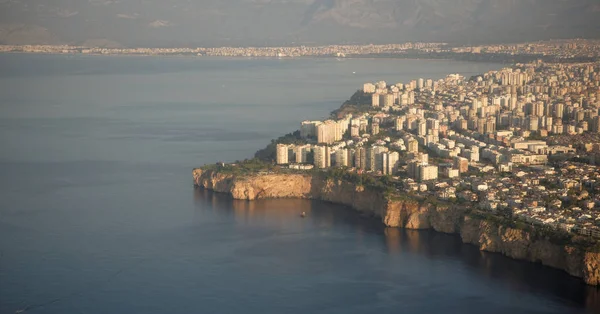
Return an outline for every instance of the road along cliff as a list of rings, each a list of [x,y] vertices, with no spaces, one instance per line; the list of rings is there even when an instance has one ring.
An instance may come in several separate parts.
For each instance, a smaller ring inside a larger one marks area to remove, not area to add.
[[[364,214],[377,217],[388,227],[400,227],[410,229],[433,229],[439,232],[459,234],[463,242],[478,246],[481,250],[500,253],[511,258],[534,262],[564,270],[573,276],[581,278],[589,285],[600,285],[600,253],[575,245],[559,243],[548,237],[530,231],[513,228],[471,214],[464,205],[433,204],[401,196],[391,196],[367,187],[340,179],[332,179],[320,174],[282,173],[269,173],[237,174],[197,168],[193,170],[194,185],[214,191],[231,195],[234,199],[249,200],[275,198],[299,198],[320,200],[345,205]]]

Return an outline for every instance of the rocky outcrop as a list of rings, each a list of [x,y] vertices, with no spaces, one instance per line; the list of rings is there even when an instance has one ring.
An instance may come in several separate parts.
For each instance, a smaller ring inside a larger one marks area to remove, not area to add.
[[[574,276],[583,278],[585,282],[591,285],[600,285],[600,253],[587,251],[570,245],[563,245],[554,243],[546,237],[535,235],[523,230],[497,225],[492,222],[468,217],[464,217],[460,230],[460,234],[463,242],[477,245],[482,250],[501,253],[506,256],[538,263],[555,268],[562,269]]]
[[[600,285],[600,253],[586,251],[573,246],[554,243],[548,238],[530,233],[524,230],[498,225],[491,221],[470,217],[464,208],[459,206],[438,205],[421,202],[409,198],[399,199],[387,196],[377,191],[345,181],[306,174],[285,174],[271,173],[247,175],[237,175],[211,170],[193,169],[194,184],[218,192],[227,193],[236,199],[251,200],[269,198],[297,198],[316,199],[346,205],[366,215],[379,217],[386,226],[413,229],[433,229],[439,232],[460,234],[463,242],[478,246],[481,250],[500,253],[509,257],[538,263],[563,270],[574,276],[582,278],[589,285]]]

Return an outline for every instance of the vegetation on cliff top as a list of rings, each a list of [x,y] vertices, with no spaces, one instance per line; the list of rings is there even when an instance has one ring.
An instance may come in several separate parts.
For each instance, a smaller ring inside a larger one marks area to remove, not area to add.
[[[531,224],[514,217],[510,218],[501,214],[500,215],[474,210],[468,210],[467,216],[477,219],[483,220],[495,226],[522,230],[530,234],[534,238],[545,239],[557,245],[570,246],[586,251],[593,252],[600,252],[600,242],[588,237],[582,236],[559,229],[544,225]]]
[[[331,112],[331,116],[339,119],[343,117],[347,114],[356,113],[363,113],[372,110],[371,101],[372,103],[371,95],[365,93],[361,90],[357,90],[351,97],[351,98],[343,103],[341,107]]]
[[[328,179],[342,180],[356,185],[365,187],[384,194],[385,195],[391,195],[396,189],[395,185],[392,181],[390,176],[375,177],[375,176],[348,171],[347,168],[341,167],[336,168],[332,168],[325,171],[318,171],[321,173]]]
[[[257,174],[263,172],[269,172],[278,171],[280,167],[275,165],[270,162],[266,162],[257,158],[248,159],[241,161],[236,161],[235,163],[227,164],[224,163],[208,164],[199,168],[203,170],[207,171],[211,170],[226,174],[241,175]]]
[[[276,139],[271,140],[271,143],[264,148],[259,150],[255,153],[254,159],[259,159],[266,162],[272,162],[276,160],[276,148],[277,144],[289,144],[302,145],[307,143],[306,139],[303,139],[300,135],[300,131],[294,131],[296,132],[289,133]]]

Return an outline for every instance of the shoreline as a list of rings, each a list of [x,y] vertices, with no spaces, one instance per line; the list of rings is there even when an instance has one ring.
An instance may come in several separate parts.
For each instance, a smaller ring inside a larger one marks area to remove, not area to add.
[[[372,54],[350,55],[342,57],[328,54],[318,55],[284,56],[262,56],[220,55],[169,54],[101,53],[61,52],[53,51],[49,52],[37,51],[33,52],[27,51],[0,51],[0,54],[50,55],[81,56],[118,56],[161,57],[190,58],[218,58],[236,60],[236,59],[247,60],[269,60],[274,59],[278,60],[311,59],[335,59],[339,60],[352,59],[364,59],[373,60],[377,59],[388,60],[448,61],[471,63],[486,63],[504,65],[509,65],[517,63],[525,63],[532,62],[536,60],[542,60],[547,63],[584,63],[597,62],[599,57],[586,57],[558,58],[554,56],[532,55],[523,54],[511,55],[496,55],[492,54],[488,55],[464,54],[457,53],[432,57],[425,54],[422,56],[417,55],[389,54]]]
[[[441,203],[434,204],[402,194],[393,196],[387,195],[372,188],[339,179],[332,179],[320,174],[282,173],[263,173],[257,172],[242,174],[223,173],[218,170],[195,168],[192,173],[194,185],[214,192],[228,194],[234,199],[244,200],[288,198],[313,199],[347,206],[361,214],[379,218],[386,227],[413,229],[431,229],[438,232],[459,235],[463,243],[477,246],[480,250],[497,253],[514,259],[528,261],[563,270],[572,276],[580,278],[588,285],[596,286],[600,285],[600,253],[578,246],[574,243],[560,244],[543,234],[502,225],[494,221],[480,217],[468,210],[467,206]]]
[[[396,56],[384,56],[362,55],[343,57],[329,56],[325,55],[321,56],[299,56],[291,57],[287,56],[283,57],[271,56],[206,56],[167,54],[107,54],[91,53],[87,54],[81,53],[40,52],[6,51],[1,51],[0,55],[4,54],[11,55],[41,55],[64,56],[94,56],[117,57],[144,57],[183,58],[190,59],[195,58],[199,59],[212,58],[226,60],[306,60],[310,59],[315,60],[323,59],[354,60],[362,59],[371,60],[396,60],[419,61],[447,61],[469,63],[486,63],[502,65],[508,65],[513,63],[507,61],[491,60],[468,60],[450,57],[446,58],[432,58],[404,57],[400,55]]]

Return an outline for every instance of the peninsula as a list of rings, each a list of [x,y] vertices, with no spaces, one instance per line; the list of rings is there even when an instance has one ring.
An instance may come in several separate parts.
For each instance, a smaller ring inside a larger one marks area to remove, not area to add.
[[[385,226],[415,229],[433,229],[440,232],[459,234],[464,242],[475,245],[484,250],[561,269],[591,285],[600,285],[600,171],[596,163],[600,156],[600,63],[546,63],[537,60],[467,78],[454,74],[438,80],[420,78],[409,82],[390,84],[385,82],[367,83],[325,121],[303,121],[298,130],[274,140],[251,159],[229,164],[221,163],[206,165],[192,171],[195,186],[232,195],[234,199],[252,200],[266,198],[299,198],[314,199],[346,205],[366,215],[379,218]]]

